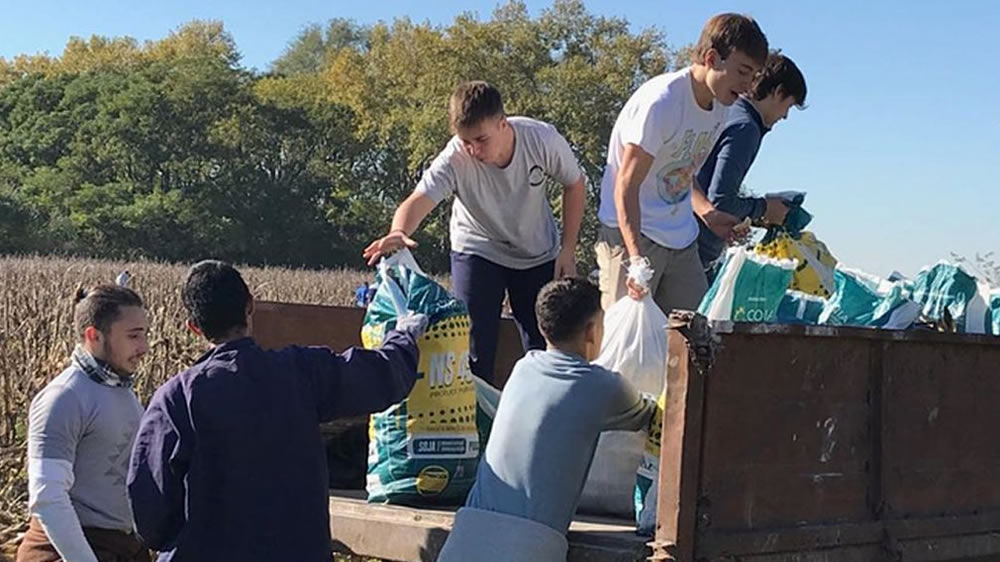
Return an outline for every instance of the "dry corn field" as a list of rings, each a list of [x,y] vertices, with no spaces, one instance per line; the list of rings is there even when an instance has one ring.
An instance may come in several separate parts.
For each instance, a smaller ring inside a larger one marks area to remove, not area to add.
[[[187,332],[179,290],[187,266],[144,262],[121,262],[51,258],[0,258],[0,437],[0,545],[17,536],[25,528],[27,495],[25,426],[30,399],[66,366],[75,339],[72,329],[72,294],[79,283],[87,287],[112,281],[119,272],[127,269],[133,277],[129,285],[143,297],[150,314],[150,349],[137,380],[137,391],[144,403],[159,384],[188,365],[204,351],[205,345]],[[348,306],[352,304],[354,289],[372,276],[369,272],[345,270],[309,271],[278,268],[245,268],[240,268],[255,297],[259,299]]]

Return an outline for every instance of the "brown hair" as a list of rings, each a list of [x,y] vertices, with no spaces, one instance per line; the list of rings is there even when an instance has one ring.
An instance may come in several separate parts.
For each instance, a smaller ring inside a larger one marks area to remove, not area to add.
[[[597,286],[586,279],[578,277],[570,277],[549,282],[540,290],[536,300],[535,310],[540,331],[550,343],[566,343],[584,331],[589,320],[601,310],[601,293]]]
[[[723,13],[714,16],[708,20],[703,29],[694,51],[696,62],[701,63],[709,49],[715,49],[723,59],[728,58],[733,51],[741,51],[760,65],[764,65],[768,55],[768,40],[754,19],[744,15],[732,13]]]
[[[82,336],[84,330],[89,326],[93,326],[102,333],[107,334],[111,326],[119,318],[121,308],[131,306],[143,308],[144,304],[139,295],[129,288],[116,285],[103,284],[95,287],[88,291],[84,290],[82,286],[77,288],[74,298],[74,326],[78,336]]]
[[[449,122],[452,130],[474,126],[478,124],[485,119],[504,115],[504,110],[502,98],[498,89],[484,81],[470,81],[458,85],[451,96],[449,103]]]
[[[792,60],[777,51],[771,51],[762,71],[755,80],[751,90],[752,99],[761,101],[780,88],[784,95],[793,97],[797,106],[804,108],[807,90],[804,76]]]

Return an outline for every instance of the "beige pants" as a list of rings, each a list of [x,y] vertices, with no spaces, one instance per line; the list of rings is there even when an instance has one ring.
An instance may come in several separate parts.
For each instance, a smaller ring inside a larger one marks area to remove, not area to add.
[[[668,315],[672,309],[696,310],[707,290],[707,280],[697,251],[697,241],[686,248],[679,250],[669,249],[654,242],[645,236],[640,234],[639,246],[643,256],[649,260],[655,273],[649,285],[655,303]],[[600,273],[599,287],[602,293],[602,305],[605,310],[627,294],[626,284],[628,257],[620,230],[601,225],[595,249]]]

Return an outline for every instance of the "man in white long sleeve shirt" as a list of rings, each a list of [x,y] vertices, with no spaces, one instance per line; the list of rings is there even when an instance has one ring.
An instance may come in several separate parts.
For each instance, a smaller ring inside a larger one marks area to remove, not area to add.
[[[17,562],[149,562],[149,553],[137,538],[126,490],[126,478],[131,450],[143,409],[132,387],[132,376],[147,349],[147,315],[140,297],[130,289],[113,285],[101,285],[88,292],[78,291],[73,321],[80,341],[72,353],[70,366],[48,384],[33,400],[29,411],[28,464],[30,525],[17,554]]]

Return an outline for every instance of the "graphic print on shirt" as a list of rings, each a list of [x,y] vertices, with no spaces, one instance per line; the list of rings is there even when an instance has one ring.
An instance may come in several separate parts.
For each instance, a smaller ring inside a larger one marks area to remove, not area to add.
[[[530,167],[529,172],[529,176],[528,181],[530,186],[535,187],[542,185],[545,180],[546,175],[542,167],[537,164],[535,164]]]
[[[660,168],[656,173],[656,182],[658,194],[668,204],[675,207],[672,212],[676,213],[678,205],[686,201],[690,196],[694,175],[698,168],[705,160],[711,148],[711,144],[719,127],[718,123],[711,131],[702,131],[696,136],[693,129],[687,129],[674,151],[670,153],[668,163]]]

